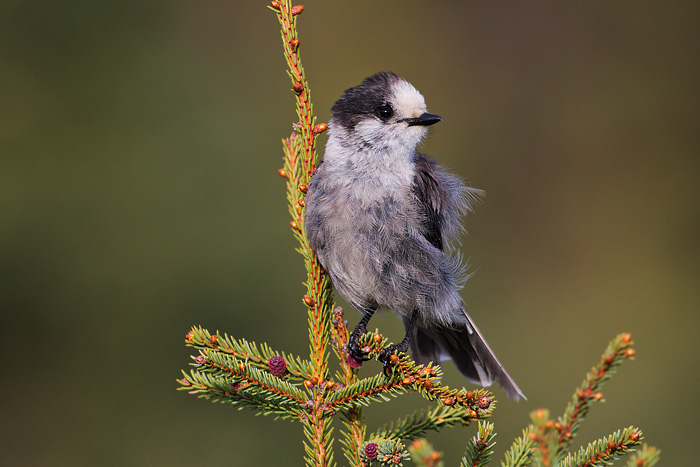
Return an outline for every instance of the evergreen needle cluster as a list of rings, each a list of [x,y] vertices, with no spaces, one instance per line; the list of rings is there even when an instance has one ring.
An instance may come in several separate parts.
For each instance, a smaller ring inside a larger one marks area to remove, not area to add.
[[[291,4],[291,0],[273,0],[269,6],[280,22],[284,55],[296,102],[297,118],[293,133],[283,140],[284,165],[278,172],[286,180],[291,229],[299,245],[297,250],[303,257],[307,275],[302,303],[308,313],[310,352],[308,358],[293,355],[240,339],[194,327],[186,334],[185,345],[197,350],[191,369],[178,380],[181,389],[202,398],[228,403],[280,419],[300,421],[303,427],[306,465],[320,467],[335,466],[332,421],[340,420],[340,443],[346,459],[351,466],[401,466],[410,460],[419,466],[438,467],[445,465],[441,455],[423,438],[428,432],[478,421],[478,433],[468,441],[461,467],[487,466],[493,454],[495,433],[493,424],[485,421],[492,413],[497,403],[487,389],[450,388],[441,384],[441,367],[418,365],[406,355],[395,356],[390,377],[380,373],[359,378],[359,365],[347,352],[348,333],[342,310],[333,306],[331,282],[307,242],[304,226],[304,204],[306,188],[318,162],[315,146],[316,137],[328,128],[326,124],[316,124],[308,85],[300,59],[296,20],[305,7]],[[532,422],[504,455],[502,466],[602,466],[633,452],[627,465],[638,467],[654,465],[660,456],[658,450],[645,446],[635,452],[642,439],[641,431],[634,427],[625,428],[593,442],[575,453],[567,452],[579,426],[593,404],[602,400],[601,387],[623,361],[634,356],[630,334],[621,334],[612,341],[597,364],[586,377],[562,416],[554,420],[545,409],[532,412]],[[431,409],[418,410],[369,434],[362,411],[373,403],[387,401],[414,391],[436,405]],[[360,344],[369,355],[376,357],[388,342],[376,331],[363,335]],[[328,366],[331,352],[336,356],[337,371],[331,376]]]

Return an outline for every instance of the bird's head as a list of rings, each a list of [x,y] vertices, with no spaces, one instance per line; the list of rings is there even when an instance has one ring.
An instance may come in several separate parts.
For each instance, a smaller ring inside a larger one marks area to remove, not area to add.
[[[339,138],[344,146],[361,150],[384,151],[406,151],[410,153],[426,134],[428,126],[443,120],[439,116],[428,113],[424,98],[410,83],[391,72],[380,72],[365,79],[360,85],[347,89],[339,100],[332,106],[330,123],[331,137]]]

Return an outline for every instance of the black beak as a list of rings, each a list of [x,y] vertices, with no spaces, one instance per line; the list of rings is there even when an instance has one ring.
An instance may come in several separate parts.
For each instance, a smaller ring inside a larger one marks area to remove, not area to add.
[[[440,116],[426,112],[416,118],[410,118],[404,119],[408,124],[408,126],[414,126],[418,125],[423,126],[427,126],[432,125],[444,119]]]

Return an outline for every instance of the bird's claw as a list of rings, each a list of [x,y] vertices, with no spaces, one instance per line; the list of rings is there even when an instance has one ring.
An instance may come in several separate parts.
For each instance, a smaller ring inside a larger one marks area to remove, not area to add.
[[[362,362],[370,360],[367,353],[360,347],[359,343],[360,337],[367,331],[364,329],[358,329],[356,328],[351,334],[347,345],[348,351],[351,356],[356,360]]]
[[[393,368],[394,364],[391,357],[397,355],[398,352],[404,352],[407,350],[402,348],[402,345],[392,344],[382,349],[378,357],[379,360],[383,362],[383,371],[384,375],[388,377],[393,374]]]

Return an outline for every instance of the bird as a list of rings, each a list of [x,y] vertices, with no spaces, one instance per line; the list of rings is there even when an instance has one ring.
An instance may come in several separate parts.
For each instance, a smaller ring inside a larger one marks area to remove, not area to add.
[[[369,359],[358,343],[377,309],[390,309],[401,317],[406,329],[404,340],[383,349],[379,355],[385,374],[391,373],[390,356],[410,350],[416,363],[425,364],[452,359],[461,373],[470,381],[485,387],[495,382],[514,400],[525,396],[498,359],[467,312],[459,291],[468,277],[457,247],[459,237],[463,232],[462,218],[482,199],[483,191],[465,185],[464,180],[416,149],[431,126],[443,120],[439,115],[428,113],[424,97],[413,85],[393,72],[385,71],[367,77],[358,85],[345,90],[332,107],[324,155],[308,184],[305,202],[304,223],[309,244],[340,296],[362,316],[348,339],[348,353],[358,362]]]

